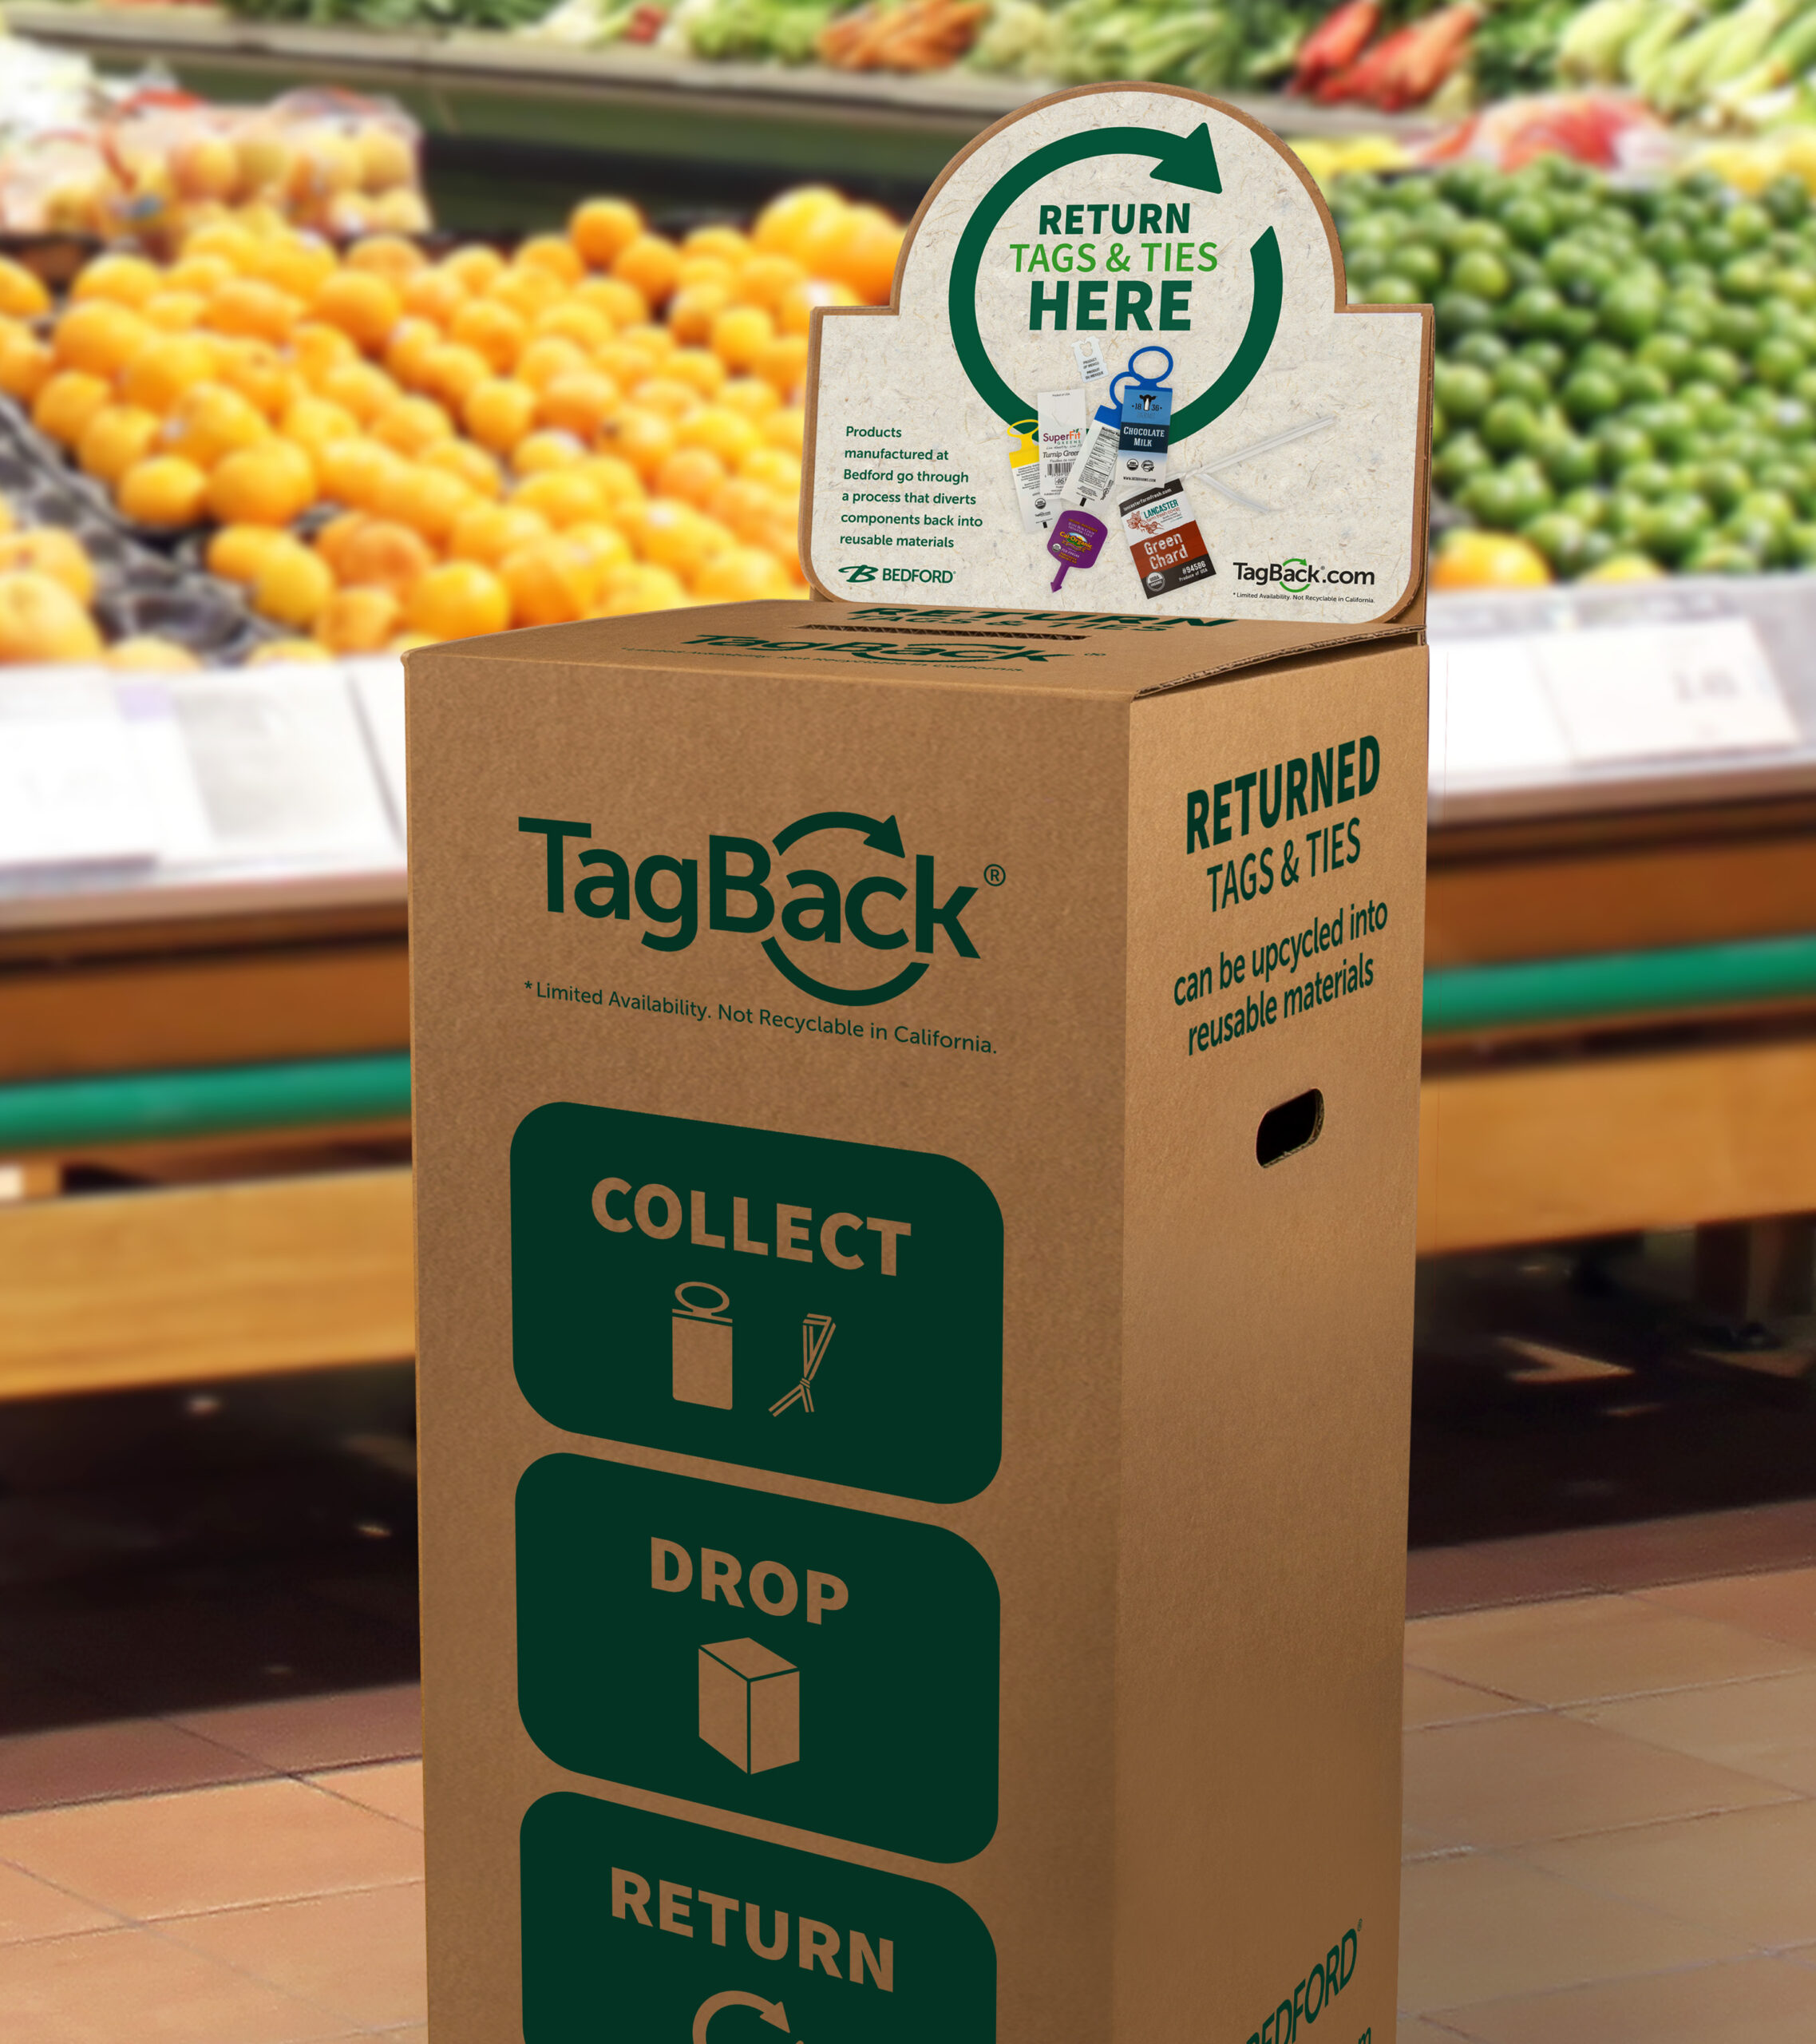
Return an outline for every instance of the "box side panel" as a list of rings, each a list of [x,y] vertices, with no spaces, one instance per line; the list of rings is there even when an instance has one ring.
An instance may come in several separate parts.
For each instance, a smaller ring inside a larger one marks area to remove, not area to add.
[[[1181,694],[1139,706],[1132,747],[1130,1042],[1122,1539],[1119,1563],[1117,2041],[1189,2034],[1282,2043],[1330,2002],[1340,2038],[1394,2034],[1399,1840],[1399,1720],[1420,1024],[1426,764],[1426,652],[1417,644]]]
[[[1099,2044],[1110,2025],[1112,1694],[1126,960],[1127,703],[770,674],[656,673],[464,660],[412,672],[411,799],[431,2006],[438,2044],[578,2035],[607,2004],[639,2035],[682,2035],[710,1994],[736,1989],[783,1999],[801,2035],[947,2036],[955,2044]],[[742,1902],[725,1944],[660,1935],[611,1906],[611,1868]],[[762,1715],[784,1692],[718,1668],[704,1726],[702,1647],[748,1635],[798,1670],[798,1761],[765,1745]],[[780,1922],[807,1917],[894,1955],[891,1992],[770,1955]],[[677,1313],[720,1317],[730,1331],[730,1407],[675,1396]],[[765,948],[797,970],[859,991],[924,966],[906,989],[861,1006],[814,997]],[[751,925],[754,852],[770,861],[771,921]],[[692,941],[668,915],[686,886],[698,892]],[[835,899],[842,941],[812,938]],[[524,1942],[541,1971],[527,2013]]]
[[[796,1764],[801,1757],[800,1725],[801,1679],[797,1671],[764,1678],[751,1684],[750,1772],[758,1773]]]

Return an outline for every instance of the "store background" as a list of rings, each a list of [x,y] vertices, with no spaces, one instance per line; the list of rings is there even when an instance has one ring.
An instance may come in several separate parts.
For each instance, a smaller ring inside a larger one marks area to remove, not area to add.
[[[813,305],[885,298],[902,221],[955,149],[1054,82],[1155,76],[1236,97],[1297,143],[1333,203],[1356,297],[1438,306],[1430,876],[1410,1584],[1405,2038],[1807,2038],[1816,2022],[1816,1535],[1811,1221],[1816,1206],[1816,16],[1785,0],[1679,11],[1636,0],[1509,0],[1487,8],[928,0],[843,14],[821,0],[318,4],[13,6],[0,58],[0,2013],[26,2044],[239,2043],[422,2032],[400,646],[466,630],[804,589],[793,550],[807,319]]]

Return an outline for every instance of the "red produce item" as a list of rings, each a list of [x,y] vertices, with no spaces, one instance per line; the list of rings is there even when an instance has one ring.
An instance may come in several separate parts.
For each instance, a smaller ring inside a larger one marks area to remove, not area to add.
[[[1662,123],[1643,101],[1606,92],[1521,97],[1486,109],[1434,138],[1416,153],[1420,162],[1435,164],[1466,160],[1486,162],[1509,172],[1547,153],[1561,154],[1596,168],[1624,171],[1655,168],[1669,160],[1669,141]]]
[[[1309,33],[1299,49],[1290,90],[1296,93],[1312,91],[1326,78],[1344,69],[1356,61],[1379,25],[1381,10],[1377,0],[1347,0]]]
[[[1327,77],[1316,89],[1315,97],[1322,104],[1331,104],[1352,99],[1371,101],[1399,53],[1418,35],[1418,29],[1407,27],[1392,34],[1347,68]]]
[[[1480,14],[1474,5],[1463,4],[1446,8],[1413,29],[1409,39],[1385,68],[1373,96],[1374,103],[1384,112],[1395,112],[1424,103],[1443,84],[1463,58]]]

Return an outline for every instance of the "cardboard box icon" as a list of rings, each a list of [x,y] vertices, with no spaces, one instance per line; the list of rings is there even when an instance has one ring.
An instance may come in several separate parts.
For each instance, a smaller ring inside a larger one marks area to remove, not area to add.
[[[754,1774],[792,1765],[799,1760],[800,1674],[795,1666],[748,1638],[702,1646],[699,1654],[699,1729],[701,1737],[746,1773]]]

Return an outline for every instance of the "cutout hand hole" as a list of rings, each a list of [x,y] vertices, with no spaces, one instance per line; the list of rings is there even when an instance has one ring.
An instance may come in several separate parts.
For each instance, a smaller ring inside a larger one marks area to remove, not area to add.
[[[1264,1168],[1309,1146],[1319,1139],[1323,1123],[1323,1099],[1321,1091],[1314,1088],[1271,1109],[1261,1118],[1256,1139],[1256,1162]]]

